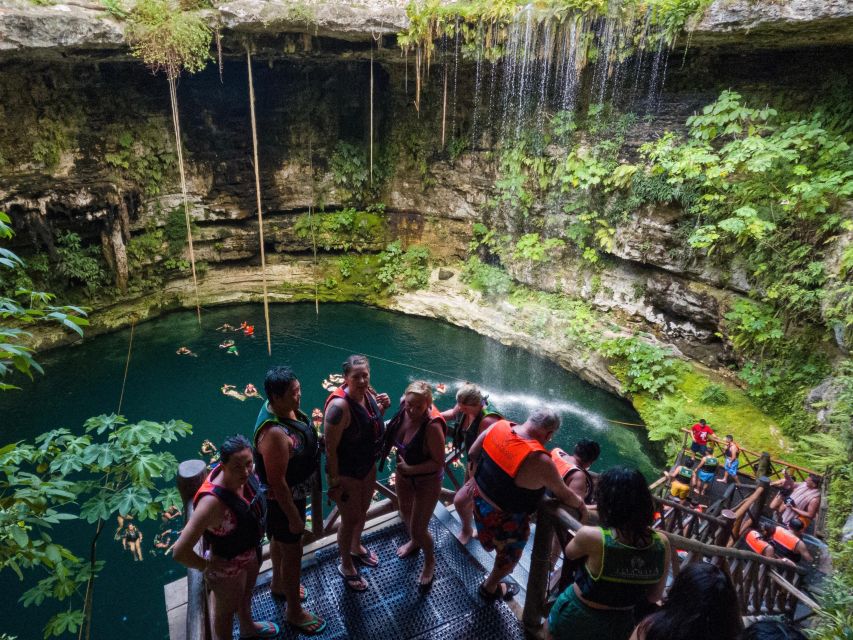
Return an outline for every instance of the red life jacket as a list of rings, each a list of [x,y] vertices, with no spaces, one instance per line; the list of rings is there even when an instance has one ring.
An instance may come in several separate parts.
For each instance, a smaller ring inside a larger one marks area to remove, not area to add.
[[[197,506],[202,497],[209,494],[219,499],[236,517],[236,526],[232,531],[224,535],[217,535],[208,530],[204,531],[203,536],[210,546],[213,554],[224,559],[231,559],[255,547],[260,558],[260,542],[264,534],[266,519],[266,506],[265,493],[261,490],[257,477],[251,473],[247,484],[249,500],[213,482],[213,478],[223,471],[221,466],[217,466],[210,473],[193,498],[193,505]]]
[[[500,420],[491,427],[483,442],[482,456],[475,475],[477,485],[502,511],[513,513],[533,513],[545,491],[544,487],[535,490],[518,487],[515,482],[519,469],[529,455],[539,452],[548,453],[541,443],[532,439],[523,438],[513,431],[515,424],[505,420]]]
[[[765,550],[771,545],[761,537],[759,531],[752,529],[754,530],[749,531],[745,537],[745,541],[751,550],[760,555],[763,555]]]

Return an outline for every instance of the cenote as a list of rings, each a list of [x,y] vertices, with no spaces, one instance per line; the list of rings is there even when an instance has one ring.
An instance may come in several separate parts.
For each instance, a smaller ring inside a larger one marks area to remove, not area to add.
[[[130,421],[182,419],[193,425],[193,435],[169,447],[179,460],[196,457],[203,438],[217,442],[234,432],[249,434],[262,401],[250,398],[243,402],[220,394],[220,387],[227,382],[241,389],[250,382],[262,390],[264,372],[269,363],[287,363],[295,368],[303,384],[303,410],[321,406],[327,394],[320,384],[352,352],[371,355],[373,386],[397,398],[414,378],[447,385],[447,393],[436,397],[439,408],[450,408],[458,382],[471,379],[487,389],[493,402],[513,420],[523,420],[529,409],[545,402],[560,410],[564,422],[553,443],[567,449],[580,437],[592,437],[602,444],[602,455],[594,470],[620,463],[638,466],[649,478],[654,475],[656,456],[642,431],[610,422],[638,422],[630,404],[591,386],[544,359],[448,324],[349,304],[323,305],[317,315],[312,304],[271,306],[272,358],[268,357],[262,330],[263,310],[258,304],[226,307],[204,312],[200,329],[194,312],[177,312],[135,327],[122,412]],[[46,373],[18,392],[4,394],[0,399],[7,440],[31,439],[40,433],[61,426],[81,433],[83,422],[90,416],[117,411],[130,337],[128,329],[48,353],[41,359]],[[172,560],[149,553],[160,522],[142,521],[144,562],[136,562],[111,538],[115,523],[104,530],[97,555],[108,564],[96,581],[93,638],[151,639],[168,637],[162,585],[184,575],[185,570]],[[2,584],[13,595],[4,606],[4,630],[23,638],[33,637],[52,613],[52,603],[24,610],[17,600],[26,587],[9,574]],[[55,536],[79,554],[85,554],[94,528],[80,520],[63,527]],[[222,323],[237,325],[244,320],[259,327],[255,339],[216,331]],[[240,356],[228,355],[218,346],[227,336],[235,339]],[[183,344],[198,356],[179,356],[174,352]]]

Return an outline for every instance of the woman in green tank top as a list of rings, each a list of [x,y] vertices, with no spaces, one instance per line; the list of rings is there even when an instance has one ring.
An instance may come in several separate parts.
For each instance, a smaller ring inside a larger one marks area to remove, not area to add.
[[[599,640],[626,640],[633,629],[633,608],[644,602],[656,602],[663,596],[670,553],[667,539],[651,528],[654,517],[654,504],[645,479],[637,470],[617,466],[602,474],[595,494],[602,527],[583,526],[565,548],[566,561],[586,558],[573,583],[557,599],[548,617],[548,631],[554,640],[589,637]]]

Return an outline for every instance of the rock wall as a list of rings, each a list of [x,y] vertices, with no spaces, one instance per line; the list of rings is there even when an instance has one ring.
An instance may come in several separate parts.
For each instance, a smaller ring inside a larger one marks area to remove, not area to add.
[[[363,50],[352,55],[321,47],[323,37],[337,34],[339,42],[359,41],[377,18],[388,34],[398,28],[400,6],[390,7],[394,20],[358,7],[359,17],[324,19],[325,31],[299,51],[256,57],[254,68],[260,151],[259,166],[272,285],[277,300],[298,299],[318,277],[341,289],[340,300],[360,297],[338,272],[337,259],[354,251],[373,256],[392,241],[428,246],[437,264],[452,264],[467,257],[474,222],[483,221],[498,173],[492,148],[501,132],[481,121],[479,134],[457,154],[434,150],[445,102],[439,70],[425,80],[420,110],[415,110],[412,66],[396,49],[384,49],[374,68],[374,131],[380,224],[365,238],[350,230],[337,237],[319,237],[320,268],[311,261],[315,243],[305,231],[306,215],[341,211],[353,198],[333,164],[340,142],[367,149],[370,118],[370,65]],[[137,269],[154,269],[168,258],[161,246],[140,257],[135,240],[167,228],[169,215],[180,205],[166,81],[114,52],[121,32],[107,19],[96,33],[77,8],[14,6],[4,0],[0,12],[6,56],[0,59],[0,92],[4,97],[0,122],[0,210],[9,211],[18,234],[13,247],[25,256],[36,251],[54,253],[56,231],[75,230],[88,245],[101,246],[119,291],[131,294],[102,297],[98,304],[107,310],[148,299],[133,287]],[[602,266],[593,269],[569,251],[542,267],[508,259],[505,265],[516,280],[532,287],[582,299],[614,314],[623,326],[651,332],[689,357],[715,368],[732,363],[732,349],[720,338],[722,317],[734,299],[751,291],[748,277],[737,264],[720,264],[687,249],[682,212],[675,206],[643,208],[617,229],[613,247]],[[209,266],[201,280],[202,296],[209,304],[256,298],[259,253],[245,61],[230,55],[221,71],[211,64],[203,73],[181,79],[178,93],[188,173],[196,256]],[[851,72],[849,50],[836,47],[766,51],[747,46],[726,49],[694,47],[671,54],[663,93],[641,104],[642,116],[628,134],[628,152],[669,129],[681,129],[686,118],[727,88],[755,91],[784,89],[793,99],[808,96],[820,82]],[[454,73],[448,138],[470,134],[478,70],[464,63]],[[268,35],[289,22],[269,16],[273,3],[235,2],[218,6],[230,29]],[[728,11],[741,11],[742,24],[764,24],[744,7],[718,5],[696,28],[696,34],[737,30]],[[185,274],[173,269],[161,285],[161,297],[148,310],[163,310],[184,304],[175,292],[189,287]],[[384,303],[411,313],[421,303],[434,315],[453,309],[412,294]],[[73,55],[65,59],[37,54],[42,48],[57,54],[63,46],[50,22],[61,12]],[[825,16],[800,20],[805,25],[820,20],[847,20],[835,3],[823,3]],[[616,387],[603,373],[591,376],[610,389]],[[567,366],[579,371],[584,366],[567,356]],[[326,299],[335,299],[335,290],[324,290]],[[433,149],[423,154],[415,143]]]

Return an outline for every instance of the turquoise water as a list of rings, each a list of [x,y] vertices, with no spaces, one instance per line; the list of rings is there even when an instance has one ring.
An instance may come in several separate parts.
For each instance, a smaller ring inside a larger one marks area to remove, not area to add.
[[[587,384],[549,362],[518,349],[509,348],[475,333],[432,320],[410,317],[354,305],[322,305],[318,318],[312,305],[272,305],[273,357],[267,357],[261,305],[234,306],[205,312],[199,329],[194,311],[173,314],[136,326],[122,412],[130,421],[182,419],[194,426],[194,435],[170,446],[179,460],[195,456],[204,437],[217,443],[235,431],[250,435],[261,401],[253,398],[242,402],[219,393],[224,382],[242,389],[251,381],[262,393],[264,370],[272,363],[290,364],[302,381],[304,411],[321,406],[327,394],[319,384],[330,373],[338,373],[347,354],[359,352],[372,356],[372,386],[397,398],[414,378],[447,385],[447,392],[435,400],[441,410],[452,406],[456,386],[463,380],[475,381],[489,391],[492,402],[512,419],[522,421],[531,408],[547,402],[562,412],[564,422],[553,443],[568,450],[579,437],[595,437],[602,445],[602,457],[592,470],[602,470],[616,463],[634,464],[651,477],[656,459],[641,430],[619,426],[607,420],[639,422],[631,405]],[[86,417],[117,411],[130,335],[129,329],[46,354],[40,360],[46,372],[20,391],[0,394],[3,442],[27,439],[52,428],[65,427],[80,433]],[[149,554],[159,523],[141,522],[145,560],[138,564],[110,537],[115,525],[102,535],[97,554],[108,564],[96,583],[94,639],[121,637],[132,640],[163,638],[168,636],[162,586],[185,573],[174,561]],[[23,610],[16,600],[26,588],[11,574],[0,577],[0,587],[12,594],[0,606],[3,615],[0,630],[24,638],[41,638],[41,627],[54,611],[48,605]],[[94,527],[75,521],[55,536],[84,555]],[[224,322],[237,326],[244,319],[255,325],[257,338],[215,331]],[[227,336],[236,341],[240,356],[227,355],[219,344]],[[183,344],[199,357],[177,356],[174,352]]]

